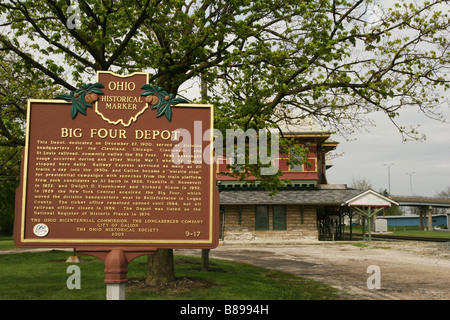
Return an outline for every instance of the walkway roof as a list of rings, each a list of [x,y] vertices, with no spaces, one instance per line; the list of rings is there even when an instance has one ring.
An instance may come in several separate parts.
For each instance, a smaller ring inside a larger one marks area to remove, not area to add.
[[[389,207],[392,205],[398,206],[399,204],[391,199],[388,198],[374,191],[369,189],[370,190],[365,191],[346,201],[345,204],[351,207]]]
[[[389,198],[399,203],[400,206],[428,206],[446,208],[450,208],[450,199],[432,198],[423,197],[417,196],[413,196],[409,197],[405,196],[393,196]]]

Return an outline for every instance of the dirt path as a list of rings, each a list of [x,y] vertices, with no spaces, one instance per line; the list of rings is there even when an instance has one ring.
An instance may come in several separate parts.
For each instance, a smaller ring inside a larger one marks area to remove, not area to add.
[[[276,269],[313,279],[331,285],[348,293],[350,299],[413,300],[450,300],[450,242],[444,243],[438,243],[403,241],[374,241],[362,243],[322,242],[291,245],[245,245],[229,244],[221,245],[210,253],[211,258],[227,259],[256,265],[272,269]],[[369,277],[373,278],[374,274],[366,272],[369,266],[379,266],[380,281],[380,289],[368,289],[367,282]],[[200,255],[200,250],[176,250],[174,254]]]

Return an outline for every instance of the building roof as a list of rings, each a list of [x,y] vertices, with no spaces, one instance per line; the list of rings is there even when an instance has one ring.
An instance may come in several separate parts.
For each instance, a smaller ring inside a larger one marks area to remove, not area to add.
[[[279,204],[320,205],[343,205],[346,201],[355,197],[363,192],[362,190],[348,189],[326,189],[324,190],[318,189],[312,190],[280,190],[275,194],[271,196],[269,191],[261,190],[225,190],[220,193],[220,204],[225,205],[240,205],[271,204]]]
[[[400,205],[396,202],[370,189],[351,198],[344,203],[349,206],[354,206],[358,207],[360,206],[383,207],[389,207],[392,205]]]

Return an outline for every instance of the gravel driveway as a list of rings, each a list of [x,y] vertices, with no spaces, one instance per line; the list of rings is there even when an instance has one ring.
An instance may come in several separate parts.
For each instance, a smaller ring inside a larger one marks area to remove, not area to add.
[[[438,243],[407,241],[378,241],[362,242],[318,242],[299,244],[278,245],[274,244],[239,244],[225,243],[210,251],[210,258],[227,259],[251,264],[267,268],[280,270],[313,279],[345,291],[350,299],[403,300],[450,300],[450,242],[444,243]],[[175,250],[175,254],[200,255],[201,250]],[[373,287],[376,283],[378,275],[380,288],[369,289],[368,285]]]

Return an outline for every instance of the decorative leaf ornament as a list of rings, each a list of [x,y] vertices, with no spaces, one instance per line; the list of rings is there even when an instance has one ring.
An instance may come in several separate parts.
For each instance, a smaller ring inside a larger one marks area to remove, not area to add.
[[[157,109],[157,117],[161,117],[161,116],[165,115],[169,122],[171,121],[172,117],[172,113],[171,106],[181,103],[187,103],[186,99],[180,98],[176,98],[171,94],[166,93],[163,88],[158,86],[153,86],[149,84],[145,84],[140,88],[146,90],[141,93],[141,96],[146,96],[146,102],[152,105],[152,109]]]
[[[71,91],[69,95],[63,94],[55,96],[55,99],[62,99],[67,101],[72,102],[71,114],[73,120],[79,112],[86,116],[86,107],[92,107],[92,103],[96,102],[98,99],[98,95],[102,95],[105,93],[99,88],[104,88],[103,84],[98,82],[93,84],[85,84],[75,91]]]
[[[55,96],[55,99],[62,99],[72,103],[71,114],[73,120],[79,112],[86,116],[86,107],[92,107],[92,103],[98,101],[99,95],[103,95],[105,93],[100,89],[104,87],[102,83],[97,82],[93,84],[85,84],[75,91],[70,91],[70,95],[62,94]],[[156,116],[159,117],[165,115],[169,122],[172,120],[172,111],[171,107],[180,103],[185,103],[189,102],[182,98],[175,98],[173,94],[168,94],[162,87],[145,84],[140,88],[145,90],[141,94],[141,96],[146,96],[145,101],[151,105],[153,110],[154,109],[158,110]]]

